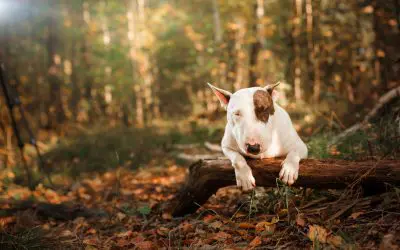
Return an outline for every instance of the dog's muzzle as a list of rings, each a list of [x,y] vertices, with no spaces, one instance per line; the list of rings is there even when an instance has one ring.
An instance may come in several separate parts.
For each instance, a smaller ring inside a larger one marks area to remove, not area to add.
[[[253,144],[253,145],[246,143],[246,149],[247,153],[249,153],[255,155],[259,154],[261,150],[261,148],[260,144]]]

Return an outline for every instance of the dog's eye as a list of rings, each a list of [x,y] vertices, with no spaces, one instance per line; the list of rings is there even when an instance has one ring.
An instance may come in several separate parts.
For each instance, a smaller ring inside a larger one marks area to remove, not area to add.
[[[242,115],[240,111],[235,111],[234,114],[235,116],[240,117]]]

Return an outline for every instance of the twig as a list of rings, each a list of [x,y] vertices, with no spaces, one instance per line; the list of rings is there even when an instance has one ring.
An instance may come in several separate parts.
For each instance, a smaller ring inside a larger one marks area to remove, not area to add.
[[[396,98],[400,96],[400,87],[396,87],[398,88],[393,89],[385,94],[379,99],[377,104],[374,107],[365,117],[362,122],[356,124],[347,129],[337,136],[332,139],[328,145],[329,146],[336,144],[341,140],[346,137],[356,132],[361,129],[363,129],[368,126],[370,120],[377,115],[378,112],[383,106],[391,101]]]
[[[355,200],[355,201],[348,205],[343,208],[337,212],[329,218],[328,217],[328,221],[331,221],[339,217],[351,208],[358,203],[358,200]]]

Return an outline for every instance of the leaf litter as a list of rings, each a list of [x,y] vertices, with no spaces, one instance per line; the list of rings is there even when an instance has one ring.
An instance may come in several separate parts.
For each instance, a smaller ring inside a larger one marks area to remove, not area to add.
[[[69,220],[63,220],[40,216],[34,207],[19,211],[14,214],[0,217],[1,235],[2,245],[13,246],[16,242],[35,245],[40,244],[40,249],[210,249],[247,249],[304,248],[378,248],[382,246],[398,246],[400,237],[400,202],[397,189],[391,186],[386,193],[365,197],[361,195],[360,190],[340,191],[333,190],[321,191],[290,188],[290,193],[284,188],[257,188],[254,195],[244,194],[235,187],[222,188],[194,214],[180,218],[172,218],[168,205],[184,181],[188,169],[175,165],[167,167],[147,166],[134,171],[126,169],[111,170],[104,173],[82,179],[70,186],[67,192],[53,189],[40,185],[33,191],[18,185],[9,185],[0,195],[2,209],[12,208],[15,201],[31,199],[52,204],[75,203],[89,209],[96,209],[104,211],[105,215],[92,217],[79,217]]]

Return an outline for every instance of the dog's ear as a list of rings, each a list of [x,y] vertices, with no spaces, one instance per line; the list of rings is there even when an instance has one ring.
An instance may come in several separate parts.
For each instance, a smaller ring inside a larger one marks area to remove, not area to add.
[[[264,88],[271,96],[274,102],[275,101],[278,99],[279,95],[277,91],[276,92],[275,87],[276,87],[280,84],[279,80],[278,82],[274,84],[268,85],[265,87]]]
[[[226,109],[229,102],[230,98],[232,94],[231,92],[218,88],[214,86],[209,83],[207,83],[211,89],[212,89],[214,93],[218,98],[222,107]]]

